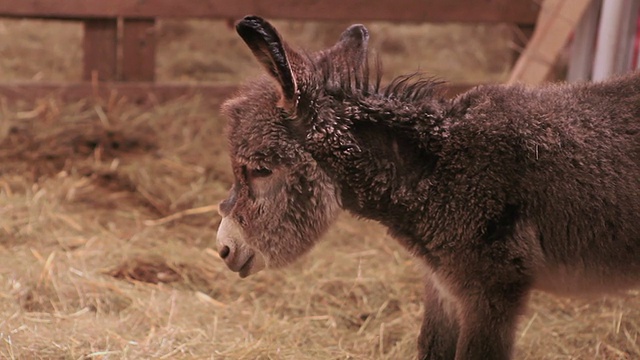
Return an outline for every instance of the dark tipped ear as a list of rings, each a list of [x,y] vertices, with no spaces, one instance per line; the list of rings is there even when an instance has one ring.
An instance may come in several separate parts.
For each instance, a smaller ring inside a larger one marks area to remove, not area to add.
[[[341,35],[338,41],[333,47],[332,52],[336,55],[346,57],[359,63],[363,62],[366,60],[368,48],[369,33],[365,26],[360,24],[355,24],[346,29]]]
[[[366,50],[367,48],[369,37],[369,33],[365,26],[361,24],[354,24],[345,30],[341,35],[338,41],[338,44],[343,44],[346,46],[353,48],[360,48]]]
[[[295,77],[288,58],[284,43],[275,28],[268,21],[256,16],[247,16],[237,23],[236,28],[238,33],[251,50],[256,58],[279,83],[282,89],[283,95],[286,101],[294,106],[296,101],[297,86]]]

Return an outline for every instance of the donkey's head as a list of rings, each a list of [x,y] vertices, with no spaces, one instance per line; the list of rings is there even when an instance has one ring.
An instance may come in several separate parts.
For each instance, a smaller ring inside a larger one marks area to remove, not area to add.
[[[273,26],[260,17],[245,17],[235,28],[260,63],[266,68],[268,75],[245,85],[235,97],[224,103],[222,110],[229,120],[227,132],[235,181],[228,198],[220,204],[220,212],[223,217],[217,236],[220,255],[231,270],[238,272],[244,277],[257,272],[266,266],[280,267],[289,263],[310,249],[335,218],[339,208],[338,191],[328,175],[322,170],[298,140],[299,131],[292,128],[292,124],[309,123],[325,108],[327,87],[336,87],[334,72],[341,68],[359,72],[366,59],[367,30],[361,25],[352,26],[343,33],[337,44],[326,50],[311,54],[302,54],[291,49],[281,38]]]

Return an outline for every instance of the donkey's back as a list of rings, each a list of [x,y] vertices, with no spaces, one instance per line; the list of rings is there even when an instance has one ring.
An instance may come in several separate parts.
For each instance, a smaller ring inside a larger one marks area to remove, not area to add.
[[[507,160],[501,171],[510,172],[512,190],[508,195],[513,203],[520,204],[519,212],[523,223],[532,234],[531,251],[539,257],[537,265],[536,287],[553,292],[578,293],[608,291],[640,284],[640,72],[606,82],[571,85],[564,84],[532,89],[521,87],[485,87],[474,90],[461,97],[457,102],[464,103],[470,123],[463,121],[460,126],[486,137],[487,149],[496,149],[496,144],[510,144],[511,155],[493,154]]]

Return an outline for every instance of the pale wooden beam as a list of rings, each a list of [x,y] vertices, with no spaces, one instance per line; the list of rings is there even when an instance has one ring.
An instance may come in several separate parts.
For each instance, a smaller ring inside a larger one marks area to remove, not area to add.
[[[549,74],[559,54],[592,0],[545,0],[542,4],[538,23],[531,40],[516,63],[507,83],[519,83],[538,84],[544,82]]]

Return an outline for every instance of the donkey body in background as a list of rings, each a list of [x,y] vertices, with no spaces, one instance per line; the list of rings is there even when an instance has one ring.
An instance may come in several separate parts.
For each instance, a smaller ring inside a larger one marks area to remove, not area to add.
[[[538,88],[494,86],[478,87],[449,101],[440,95],[437,83],[414,76],[401,77],[382,88],[378,77],[370,76],[367,55],[368,31],[359,24],[347,29],[334,47],[309,55],[292,50],[269,23],[258,17],[247,17],[237,24],[237,31],[269,74],[246,85],[222,107],[229,120],[228,137],[235,181],[228,198],[219,205],[223,219],[218,232],[220,254],[230,268],[245,277],[265,267],[282,267],[309,250],[332,222],[341,208],[384,224],[398,241],[427,265],[424,319],[418,341],[421,359],[510,359],[517,319],[533,289],[565,294],[597,293],[623,290],[640,284],[640,73],[598,84],[554,85]]]

